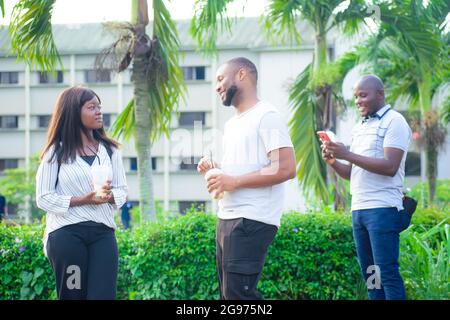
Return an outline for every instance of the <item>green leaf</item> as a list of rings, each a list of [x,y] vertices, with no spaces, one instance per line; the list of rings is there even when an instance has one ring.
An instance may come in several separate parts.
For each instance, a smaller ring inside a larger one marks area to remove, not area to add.
[[[5,16],[4,5],[4,0],[0,0],[0,8],[2,15],[3,18]]]
[[[5,284],[9,284],[13,278],[12,277],[10,274],[6,274],[3,280],[4,285]]]
[[[44,272],[45,271],[41,268],[37,268],[35,271],[34,275],[34,279],[36,279],[40,277]]]
[[[156,141],[162,133],[168,134],[169,127],[173,112],[178,108],[178,104],[186,99],[186,89],[181,68],[179,65],[180,51],[180,43],[177,28],[162,0],[153,0],[154,15],[153,28],[153,39],[157,39],[158,43],[158,50],[157,55],[163,63],[166,74],[157,75],[156,81],[149,81],[148,93],[150,117],[152,125],[150,129],[150,137],[152,141]]]
[[[25,271],[23,271],[21,275],[21,276],[23,283],[24,286],[28,286],[31,282],[33,278],[33,274],[29,272]]]
[[[135,118],[134,114],[135,100],[136,99],[132,98],[127,105],[123,111],[119,114],[109,130],[114,137],[121,138],[128,140],[134,135],[135,129]]]
[[[42,293],[43,289],[44,288],[42,283],[37,283],[34,287],[34,292],[38,295],[40,295]]]
[[[233,0],[196,0],[194,6],[194,15],[190,24],[190,32],[198,48],[207,56],[212,56],[217,55],[217,50],[216,43],[218,32],[222,33],[226,32],[231,33],[231,21],[226,14],[226,9],[228,4],[235,1]]]
[[[23,300],[28,300],[30,296],[31,291],[29,287],[22,287],[20,291],[20,299]]]
[[[23,59],[29,66],[36,66],[44,71],[50,71],[54,72],[59,64],[62,68],[62,62],[54,41],[52,32],[51,19],[55,2],[57,0],[40,1],[42,0],[22,0],[17,2],[13,9],[9,27],[9,31],[11,38],[11,45],[13,50],[17,55],[19,59]]]
[[[306,7],[304,1],[294,1],[274,0],[269,2],[266,14],[263,19],[265,33],[272,42],[280,41],[283,43],[288,43],[292,45],[301,43],[301,36],[297,29],[297,24],[299,21],[300,14],[307,12],[302,10]]]
[[[316,196],[326,202],[328,198],[328,190],[325,179],[325,163],[321,158],[321,149],[316,134],[316,118],[318,110],[315,100],[315,94],[309,85],[311,80],[312,70],[312,65],[310,64],[305,69],[297,78],[290,90],[289,100],[293,111],[293,116],[289,123],[291,136],[295,151],[297,163],[297,176],[300,182],[304,194],[309,198]]]

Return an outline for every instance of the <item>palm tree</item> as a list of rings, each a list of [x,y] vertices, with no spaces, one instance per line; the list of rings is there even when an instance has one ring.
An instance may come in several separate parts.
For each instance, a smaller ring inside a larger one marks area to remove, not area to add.
[[[107,25],[119,34],[118,40],[109,48],[103,51],[96,59],[97,68],[109,67],[123,72],[132,62],[132,80],[134,87],[134,96],[112,126],[113,135],[127,139],[134,136],[138,162],[139,192],[140,208],[143,220],[156,220],[156,215],[153,194],[151,155],[152,142],[163,133],[167,133],[172,113],[177,106],[180,99],[184,97],[186,91],[181,70],[178,63],[180,45],[177,31],[163,0],[151,0],[153,17],[151,38],[146,32],[146,27],[149,23],[147,0],[132,0],[132,23],[113,23]],[[42,1],[38,0],[20,0],[13,9],[11,24],[9,28],[14,52],[30,65],[46,70],[53,71],[58,64],[62,64],[52,35],[51,16],[55,0]]]
[[[315,131],[333,127],[333,115],[339,108],[344,106],[341,87],[345,71],[340,68],[352,68],[349,64],[331,65],[330,61],[327,39],[328,33],[337,28],[348,34],[356,32],[361,21],[369,14],[363,1],[354,0],[349,2],[348,7],[338,10],[344,1],[340,0],[299,0],[295,1],[271,0],[268,5],[267,14],[264,18],[264,25],[268,35],[275,40],[280,40],[284,42],[297,43],[302,39],[298,31],[298,23],[301,19],[313,29],[314,35],[314,47],[313,62],[301,72],[290,89],[289,98],[293,113],[290,123],[290,129],[297,160],[297,175],[306,196],[316,196],[327,203],[329,198],[326,166],[322,160],[320,147]],[[233,0],[197,0],[196,5],[196,13],[191,23],[191,32],[198,45],[208,54],[214,51],[214,45],[218,30],[230,30],[230,20],[225,16],[226,6]],[[342,206],[342,200],[334,173],[332,177],[335,187],[335,206]]]
[[[440,120],[439,113],[448,114],[450,103],[450,96],[446,101],[442,101],[441,110],[432,105],[433,97],[440,95],[444,88],[448,88],[450,80],[450,65],[449,52],[450,36],[444,33],[443,25],[450,8],[450,2],[443,0],[430,0],[426,6],[423,1],[409,0],[409,1],[374,2],[380,9],[380,22],[378,32],[355,51],[360,62],[370,63],[370,69],[384,80],[387,86],[388,101],[406,101],[411,111],[420,110],[420,126],[416,130],[421,131],[421,140],[426,156],[426,172],[429,188],[429,205],[435,196],[438,152],[445,139],[445,125]]]

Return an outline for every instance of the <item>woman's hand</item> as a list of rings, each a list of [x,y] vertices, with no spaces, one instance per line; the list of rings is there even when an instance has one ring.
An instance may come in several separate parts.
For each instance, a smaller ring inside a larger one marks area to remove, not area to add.
[[[114,198],[111,189],[112,189],[111,182],[112,181],[107,181],[107,183],[103,186],[102,187],[101,192],[104,196],[97,196],[95,191],[88,193],[83,196],[79,197],[72,197],[70,203],[70,207],[85,205],[98,205],[108,203],[114,203]]]

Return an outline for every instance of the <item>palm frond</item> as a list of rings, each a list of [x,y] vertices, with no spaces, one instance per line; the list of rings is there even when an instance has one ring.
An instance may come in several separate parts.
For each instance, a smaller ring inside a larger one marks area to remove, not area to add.
[[[36,66],[45,71],[54,71],[59,63],[62,68],[62,62],[55,44],[52,33],[51,19],[54,6],[56,0],[40,1],[42,0],[21,0],[13,7],[9,31],[11,38],[11,43],[13,51],[17,54],[18,59],[22,59],[31,66]]]
[[[190,32],[199,49],[207,56],[212,56],[217,54],[217,50],[216,43],[218,32],[226,32],[231,33],[231,21],[226,14],[227,5],[235,0],[196,0],[194,7],[194,15],[190,24]]]
[[[387,3],[380,0],[375,3],[380,6],[381,13],[380,17],[381,21],[380,32],[386,37],[391,37],[402,49],[411,53],[418,63],[418,67],[424,70],[428,70],[432,68],[436,68],[439,64],[439,56],[441,47],[438,34],[430,21],[428,21],[426,16],[422,15],[415,15],[415,13],[420,14],[420,12],[412,10],[408,4],[401,4],[404,2],[395,2],[395,6]]]
[[[290,131],[292,140],[295,147],[295,153],[297,161],[297,175],[304,194],[309,198],[316,196],[324,201],[328,201],[328,190],[325,179],[326,170],[324,161],[321,158],[321,150],[315,133],[317,112],[317,107],[314,101],[314,91],[310,88],[310,84],[312,69],[311,63],[297,78],[290,91],[290,98],[293,115],[289,123]]]
[[[109,130],[112,136],[118,138],[125,140],[129,140],[133,136],[135,132],[134,127],[135,129],[135,112],[134,114],[135,101],[133,97],[128,103],[124,110],[119,114]]]
[[[358,65],[360,64],[361,54],[360,50],[356,49],[347,52],[342,55],[335,61],[330,64],[330,68],[335,71],[333,71],[335,75],[332,84],[333,88],[332,92],[336,107],[336,113],[338,114],[345,111],[347,104],[344,98],[343,93],[343,83],[345,78],[350,71]]]
[[[329,25],[327,30],[330,30],[335,27],[339,27],[344,34],[349,35],[353,35],[358,32],[362,23],[364,23],[364,18],[370,16],[371,12],[369,11],[365,1],[361,0],[351,0],[348,6],[345,10],[340,11],[335,15],[333,15],[328,24]]]
[[[111,45],[100,52],[96,57],[94,65],[96,70],[114,70],[118,72],[121,72],[129,66],[133,58],[137,39],[133,25],[127,22],[108,22],[103,24],[105,30],[113,34],[117,40]]]
[[[377,74],[385,82],[388,102],[394,103],[397,101],[406,102],[410,110],[416,110],[419,106],[419,83],[423,82],[425,75],[431,70],[432,74],[428,88],[432,97],[448,73],[449,65],[448,47],[445,43],[445,36],[442,37],[437,26],[437,20],[433,20],[430,14],[431,4],[425,9],[421,3],[410,1],[405,3],[401,2],[395,2],[389,6],[382,4],[381,9],[381,22],[380,29],[377,35],[368,39],[361,47],[365,47],[362,61],[370,63],[371,67],[371,72]]]
[[[443,105],[443,118],[445,123],[448,124],[450,123],[450,96],[448,96]]]
[[[297,25],[300,15],[305,12],[302,9],[302,1],[271,0],[267,8],[267,12],[263,19],[265,33],[269,40],[274,43],[278,41],[282,43],[287,43],[291,45],[301,43],[301,36],[297,29]]]
[[[155,49],[155,58],[157,63],[162,63],[164,72],[156,74],[157,78],[149,82],[148,92],[150,101],[150,112],[153,125],[151,129],[150,135],[153,140],[157,139],[161,133],[168,134],[169,126],[173,111],[177,109],[178,103],[186,98],[186,89],[182,72],[179,62],[180,43],[176,26],[162,0],[154,0],[153,5],[154,12],[153,31],[153,45],[157,45]],[[149,74],[150,78],[153,75]],[[150,68],[149,72],[152,72]]]
[[[447,0],[431,0],[433,1],[429,1],[428,6],[425,11],[425,13],[429,15],[430,20],[438,22],[436,23],[438,27],[442,26],[444,22],[450,11],[450,2]]]
[[[0,8],[2,16],[3,18],[5,15],[4,4],[4,0],[0,0]]]

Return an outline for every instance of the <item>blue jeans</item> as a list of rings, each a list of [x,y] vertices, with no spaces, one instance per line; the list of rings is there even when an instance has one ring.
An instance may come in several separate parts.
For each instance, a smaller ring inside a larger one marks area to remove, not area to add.
[[[396,207],[390,208],[378,208],[352,211],[353,234],[355,242],[358,259],[363,277],[366,282],[368,290],[368,295],[370,300],[402,300],[406,299],[404,284],[400,274],[398,261],[399,257],[399,234],[409,226],[411,217],[405,210],[399,211]]]

